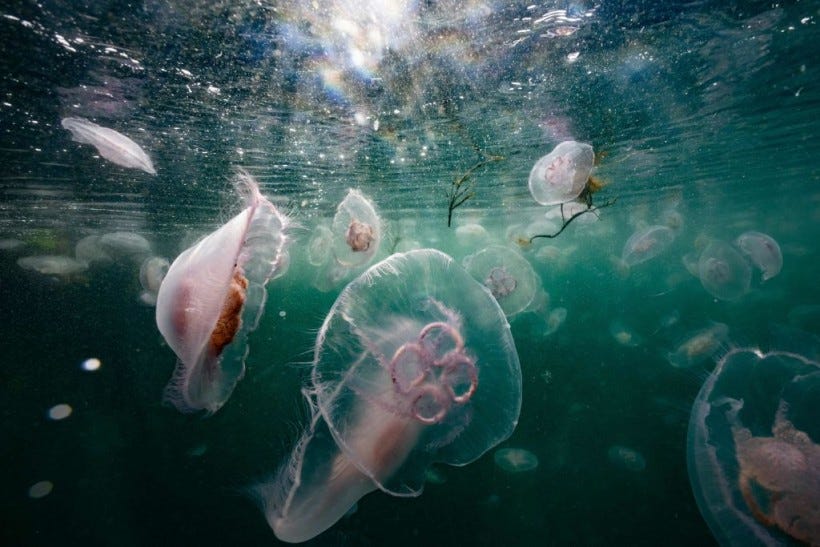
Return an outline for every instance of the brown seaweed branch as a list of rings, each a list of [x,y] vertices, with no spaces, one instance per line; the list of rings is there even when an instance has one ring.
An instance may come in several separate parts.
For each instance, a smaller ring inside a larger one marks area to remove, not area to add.
[[[598,210],[611,206],[617,201],[617,197],[609,200],[599,206],[593,206],[592,203],[591,196],[586,200],[587,208],[576,213],[567,219],[564,215],[563,204],[561,206],[562,226],[557,232],[550,234],[540,234],[532,236],[529,240],[529,243],[538,238],[554,238],[561,234],[573,220],[585,214],[590,213],[597,214]]]
[[[454,180],[448,194],[448,214],[447,227],[451,226],[453,211],[470,199],[475,195],[474,187],[475,183],[472,177],[475,172],[489,163],[504,160],[504,156],[490,155],[484,157],[465,172]]]

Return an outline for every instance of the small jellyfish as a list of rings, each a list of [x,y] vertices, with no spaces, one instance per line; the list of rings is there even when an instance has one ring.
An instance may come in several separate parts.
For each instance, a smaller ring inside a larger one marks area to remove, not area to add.
[[[542,205],[554,205],[564,203],[578,198],[584,190],[593,168],[594,160],[593,148],[588,144],[571,141],[566,141],[557,145],[553,151],[539,159],[531,170],[528,183],[529,189],[535,201]]]
[[[615,320],[610,325],[610,333],[615,341],[622,346],[633,347],[640,345],[643,341],[643,338],[619,320]]]
[[[310,424],[275,481],[255,488],[268,521],[278,539],[289,542],[305,542],[331,527],[364,495],[378,489],[395,496],[420,496],[431,465],[436,462],[460,466],[470,463],[510,436],[517,422],[521,401],[521,376],[519,362],[507,320],[493,297],[450,257],[431,248],[394,255],[368,269],[342,291],[325,320],[316,341],[310,388],[305,390],[312,412]]]
[[[84,118],[68,117],[61,120],[61,125],[72,133],[72,141],[95,146],[102,157],[120,166],[140,169],[150,174],[157,174],[150,158],[138,144],[128,137],[112,129],[100,126]]]
[[[256,181],[248,174],[240,169],[236,186],[246,203],[246,208],[222,226],[179,255],[167,271],[158,291],[156,317],[158,328],[179,360],[172,379],[166,388],[165,399],[184,412],[203,410],[214,413],[225,403],[244,372],[248,333],[254,330],[264,307],[266,296],[265,286],[281,267],[287,239],[285,233],[289,220],[260,193]]]
[[[700,275],[699,270],[699,254],[696,252],[689,252],[681,257],[681,261],[688,273],[695,277],[699,278]]]
[[[68,256],[58,255],[37,255],[18,258],[17,265],[23,269],[36,271],[44,275],[52,275],[69,277],[84,271],[88,269],[88,263],[76,259]]]
[[[474,222],[460,225],[455,230],[456,239],[462,248],[473,248],[486,243],[490,238],[489,234],[483,226]]]
[[[533,470],[538,467],[539,461],[535,454],[527,450],[519,448],[504,448],[496,451],[494,455],[494,460],[495,464],[507,473],[519,473]]]
[[[675,368],[688,368],[702,363],[712,358],[714,354],[728,343],[728,325],[721,323],[714,323],[710,327],[700,330],[689,336],[672,352],[667,355],[667,359]]]
[[[147,256],[151,254],[152,251],[150,242],[144,237],[138,234],[130,232],[120,231],[103,234],[98,240],[100,248],[107,254],[112,257],[121,257],[135,260],[139,263]]]
[[[765,281],[774,277],[781,271],[783,263],[783,257],[778,243],[769,235],[753,231],[749,231],[742,234],[737,238],[735,243],[742,253],[748,257],[754,266],[758,268],[762,273],[761,280]]]
[[[675,238],[675,233],[671,228],[661,225],[653,225],[637,231],[628,239],[624,246],[622,254],[622,260],[630,267],[649,260],[659,255],[671,245]]]
[[[332,256],[333,240],[333,234],[327,226],[319,224],[315,229],[309,241],[307,251],[308,262],[314,266],[321,266],[327,263]]]
[[[153,256],[146,259],[140,267],[139,278],[143,290],[140,296],[141,301],[147,305],[151,306],[155,305],[158,292],[162,282],[170,266],[169,261],[164,257]]]
[[[28,493],[29,497],[33,499],[38,499],[43,498],[49,495],[52,491],[54,486],[52,482],[47,480],[43,480],[45,481],[40,481],[34,484],[29,488]]]
[[[617,467],[630,471],[637,472],[644,470],[646,466],[646,461],[643,455],[639,452],[631,448],[619,445],[613,445],[608,450],[607,455],[610,462]]]
[[[720,545],[820,545],[820,445],[818,441],[817,415],[820,408],[820,364],[796,352],[772,351],[766,354],[755,348],[739,348],[729,352],[720,360],[700,391],[693,405],[688,428],[687,457],[690,482],[699,509]]]
[[[698,262],[698,269],[699,277],[704,288],[713,296],[721,300],[730,301],[737,300],[748,292],[751,280],[751,270],[747,262],[734,248],[724,241],[716,240],[709,243],[702,253]]]
[[[486,286],[499,303],[505,314],[510,317],[526,309],[532,301],[540,284],[540,280],[528,261],[517,252],[507,247],[497,246],[490,246],[464,259],[464,265],[468,272],[477,280]]]
[[[75,247],[75,258],[90,264],[94,262],[109,262],[113,259],[106,250],[101,246],[100,241],[101,236],[96,234],[85,237],[78,241]]]
[[[333,248],[336,260],[343,266],[348,267],[360,266],[369,262],[379,249],[382,233],[380,220],[371,201],[356,189],[350,189],[344,199],[339,205],[332,224],[333,240]]]
[[[563,324],[566,320],[568,314],[567,309],[563,307],[559,307],[552,310],[549,314],[546,321],[546,328],[544,332],[544,336],[548,336],[554,334]]]

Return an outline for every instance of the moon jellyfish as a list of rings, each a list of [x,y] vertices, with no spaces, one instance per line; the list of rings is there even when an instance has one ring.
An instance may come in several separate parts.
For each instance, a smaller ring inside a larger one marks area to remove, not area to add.
[[[223,405],[244,373],[248,334],[254,329],[263,310],[266,298],[265,286],[281,267],[287,239],[285,233],[289,220],[260,193],[256,182],[249,174],[240,170],[236,185],[247,207],[224,225],[179,255],[168,270],[158,292],[156,318],[159,330],[178,358],[177,368],[165,391],[165,399],[184,413],[202,409],[213,413]]]
[[[619,320],[614,320],[609,326],[610,333],[615,341],[622,346],[633,347],[637,346],[643,343],[643,338],[632,330],[632,329]]]
[[[61,120],[61,125],[72,133],[72,140],[80,143],[93,145],[102,157],[120,166],[140,169],[150,174],[157,174],[150,158],[138,144],[128,137],[111,129],[100,126],[84,118],[68,117]]]
[[[458,466],[472,462],[511,434],[518,420],[521,401],[521,376],[518,358],[506,318],[494,298],[450,257],[436,250],[426,249],[396,254],[370,268],[343,290],[324,321],[316,342],[310,388],[306,392],[313,413],[310,425],[275,481],[257,488],[268,522],[279,540],[298,543],[315,537],[338,521],[363,495],[378,489],[394,496],[420,496],[431,464],[438,462]]]
[[[698,274],[704,288],[713,296],[719,299],[728,301],[737,300],[748,292],[751,280],[751,269],[745,259],[734,248],[724,241],[716,240],[709,243],[702,253],[698,262]]]
[[[594,153],[591,145],[572,141],[566,141],[557,145],[554,150],[537,161],[530,172],[528,184],[531,193],[536,202],[542,205],[555,205],[573,200],[580,196],[586,185],[592,171],[594,162]]]
[[[519,473],[533,470],[539,466],[539,460],[535,455],[527,450],[518,448],[504,448],[496,451],[494,455],[494,460],[495,464],[507,473]]]
[[[333,238],[333,234],[328,226],[322,225],[317,225],[309,241],[307,251],[308,262],[314,266],[320,266],[326,264],[332,255]]]
[[[79,240],[75,246],[75,257],[79,260],[90,264],[94,262],[109,262],[113,259],[104,248],[100,244],[101,235],[90,235]]]
[[[148,258],[142,263],[139,273],[139,279],[143,290],[140,296],[141,301],[147,305],[155,305],[158,292],[162,282],[167,272],[170,265],[168,260],[162,257],[154,256]]]
[[[633,449],[619,445],[613,445],[608,450],[607,455],[610,462],[617,467],[630,471],[637,472],[644,470],[646,466],[646,461],[643,455],[639,452]]]
[[[527,260],[517,252],[507,247],[497,246],[490,246],[464,259],[465,268],[474,278],[487,287],[498,302],[506,315],[510,317],[526,309],[533,299],[540,284],[539,278]]]
[[[637,231],[628,239],[624,246],[622,254],[622,260],[630,267],[649,260],[659,255],[671,245],[675,238],[675,232],[667,226],[661,225],[653,225]]]
[[[552,310],[549,314],[546,321],[546,328],[544,332],[544,337],[556,333],[566,320],[568,313],[567,309],[563,307],[559,307]]]
[[[728,325],[721,323],[716,323],[705,329],[700,330],[686,338],[674,351],[669,353],[667,358],[674,367],[681,368],[691,367],[711,359],[714,354],[728,343]]]
[[[146,256],[150,255],[152,251],[150,242],[144,237],[136,233],[119,231],[103,234],[98,241],[99,247],[107,254],[112,257],[122,257],[136,260],[141,262]]]
[[[820,544],[820,425],[816,417],[820,414],[820,364],[796,353],[777,351],[763,354],[759,349],[741,348],[728,353],[718,364],[703,386],[693,406],[689,421],[687,456],[690,482],[701,513],[721,546],[765,545]]]
[[[69,276],[85,271],[88,267],[88,263],[68,256],[58,255],[36,255],[19,258],[17,261],[18,266],[24,269],[36,271],[44,275]]]
[[[740,235],[736,240],[736,244],[743,254],[748,256],[753,265],[759,269],[762,273],[761,281],[765,281],[775,276],[781,271],[783,263],[783,257],[778,243],[771,237],[762,233],[753,231],[749,231]]]
[[[339,205],[332,224],[332,231],[334,235],[333,246],[336,259],[341,265],[348,267],[363,265],[370,261],[378,250],[381,240],[381,222],[371,201],[355,189],[350,189],[347,195]]]

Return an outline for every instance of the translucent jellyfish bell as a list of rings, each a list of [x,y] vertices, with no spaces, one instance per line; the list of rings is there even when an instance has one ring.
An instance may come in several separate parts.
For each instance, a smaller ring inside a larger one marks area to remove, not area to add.
[[[693,406],[689,422],[687,454],[690,481],[699,509],[719,543],[726,546],[765,545],[820,544],[820,432],[817,417],[820,412],[820,364],[795,353],[776,351],[764,354],[755,348],[733,350],[721,359],[701,390]]]
[[[333,247],[336,259],[341,265],[348,267],[363,265],[370,261],[378,250],[381,240],[382,233],[380,220],[371,201],[357,190],[351,188],[347,195],[338,207],[332,223],[333,241]]]
[[[779,245],[772,237],[762,233],[753,231],[749,231],[740,235],[736,240],[737,247],[751,260],[752,264],[762,272],[762,282],[770,279],[778,274],[782,268],[783,262],[783,258]]]
[[[653,225],[637,231],[628,239],[624,246],[622,254],[622,260],[630,267],[649,260],[659,255],[671,245],[675,238],[675,232],[669,227],[662,225]]]
[[[237,187],[246,202],[246,208],[217,230],[205,237],[178,256],[168,270],[158,292],[156,318],[159,330],[178,358],[177,368],[166,389],[165,398],[183,412],[191,412],[202,409],[213,413],[224,404],[244,372],[244,362],[247,351],[246,337],[254,329],[263,310],[266,297],[265,285],[278,271],[283,264],[288,219],[260,193],[256,181],[248,174],[240,170]]]
[[[593,148],[588,144],[571,141],[566,141],[557,145],[553,151],[539,159],[531,170],[528,183],[530,191],[535,201],[542,205],[555,205],[576,199],[584,190],[593,168],[594,160]]]
[[[490,246],[464,259],[465,268],[477,280],[486,286],[497,300],[505,314],[510,317],[526,309],[532,301],[540,284],[539,278],[527,260],[517,252],[507,247],[499,246]]]
[[[311,389],[308,394],[314,412],[311,424],[275,482],[258,488],[269,523],[279,539],[291,542],[308,541],[334,524],[360,497],[377,488],[396,496],[420,496],[429,466],[436,461],[457,466],[468,464],[508,437],[517,423],[521,401],[521,374],[517,354],[505,316],[493,297],[449,256],[427,248],[394,255],[369,269],[344,289],[325,320],[316,342]]]
[[[698,263],[698,269],[699,277],[703,286],[710,294],[719,299],[728,301],[737,300],[748,292],[751,280],[751,270],[747,262],[734,248],[724,241],[716,240],[709,243],[700,256]]]

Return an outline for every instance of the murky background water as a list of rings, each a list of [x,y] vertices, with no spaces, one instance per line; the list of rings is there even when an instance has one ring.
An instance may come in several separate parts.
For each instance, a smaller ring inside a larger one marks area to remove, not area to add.
[[[714,541],[697,508],[686,472],[686,437],[690,406],[716,360],[730,347],[799,348],[801,337],[770,334],[774,323],[820,335],[820,293],[816,281],[820,193],[818,189],[818,2],[424,2],[376,0],[324,2],[28,2],[0,8],[0,307],[3,311],[0,413],[2,417],[2,532],[9,544],[141,545],[155,543],[255,545],[277,541],[245,489],[277,471],[308,416],[300,393],[318,328],[344,284],[322,285],[304,253],[318,224],[329,221],[349,188],[358,188],[373,201],[386,226],[378,260],[413,240],[461,259],[481,248],[455,236],[456,227],[479,222],[495,243],[514,247],[533,265],[549,298],[546,307],[510,318],[524,378],[520,425],[503,447],[523,448],[538,456],[538,468],[512,475],[494,463],[493,450],[465,468],[437,467],[421,498],[403,499],[373,493],[315,543],[331,545],[437,544],[604,545],[707,544]],[[251,337],[248,372],[225,407],[210,418],[183,416],[160,401],[176,360],[155,327],[154,309],[140,301],[139,260],[123,255],[70,274],[42,273],[21,267],[19,258],[37,255],[74,255],[76,243],[86,236],[129,231],[147,238],[152,254],[173,259],[197,238],[215,229],[239,210],[230,182],[238,165],[257,177],[264,193],[294,218],[289,273],[270,283],[266,315]],[[615,204],[575,220],[559,237],[519,247],[514,240],[545,213],[526,189],[530,168],[562,140],[590,142],[602,156],[595,174],[607,184],[594,201]],[[716,300],[685,267],[682,257],[702,250],[710,237],[731,241],[750,229],[772,235],[783,250],[783,271],[764,283],[756,270],[748,293],[734,301]],[[75,143],[59,121],[80,116],[130,136],[151,156],[157,175],[108,163],[91,146]],[[673,224],[675,240],[654,259],[624,268],[623,247],[637,228]],[[719,322],[729,329],[703,361],[676,368],[668,358],[682,343]],[[451,183],[490,155],[503,157],[472,171],[473,197],[447,219]],[[547,311],[566,308],[566,322],[546,336]],[[57,404],[70,404],[70,416],[55,421],[48,412]],[[42,480],[53,485],[45,496],[31,487]],[[89,357],[102,362],[95,372],[80,366]]]

